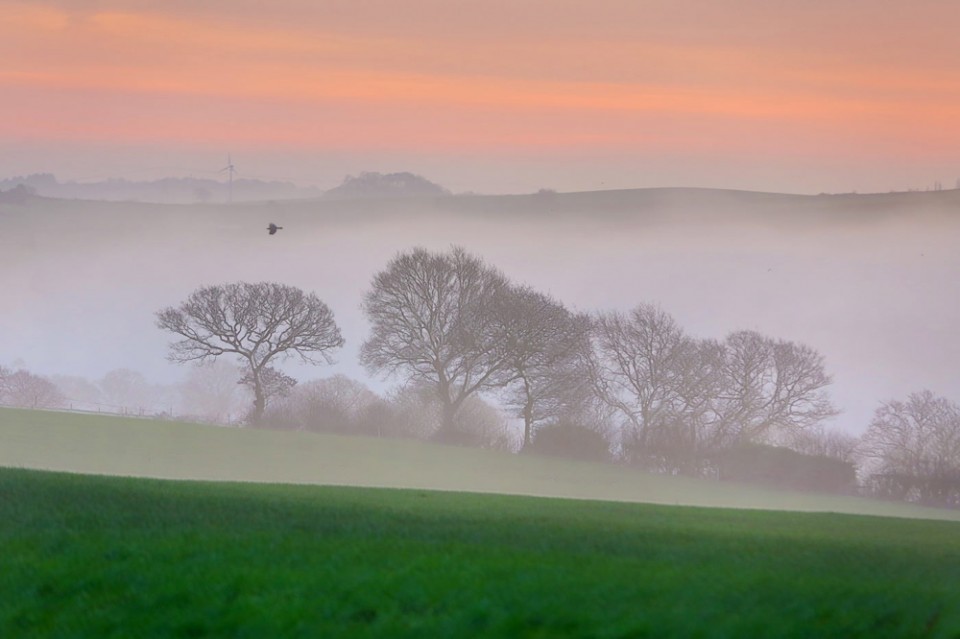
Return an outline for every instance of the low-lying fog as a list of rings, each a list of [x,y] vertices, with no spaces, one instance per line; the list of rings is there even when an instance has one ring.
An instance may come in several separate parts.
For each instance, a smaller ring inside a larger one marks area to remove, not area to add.
[[[835,423],[852,434],[862,432],[878,402],[924,388],[960,400],[960,299],[956,285],[960,264],[960,192],[801,197],[687,190],[663,190],[585,194],[447,198],[403,201],[287,202],[225,206],[180,206],[35,200],[26,205],[0,204],[0,364],[20,363],[36,373],[96,377],[121,366],[137,370],[158,383],[179,380],[187,371],[165,360],[168,336],[154,326],[154,313],[163,306],[176,305],[199,286],[236,281],[277,281],[315,291],[333,310],[347,342],[333,367],[286,367],[301,381],[340,372],[383,390],[389,383],[370,379],[357,362],[357,351],[368,330],[359,305],[373,275],[395,254],[418,245],[436,250],[459,244],[519,281],[550,293],[577,311],[628,309],[641,302],[657,302],[694,336],[719,338],[731,331],[745,328],[809,344],[825,356],[835,403],[845,411]],[[265,228],[272,221],[285,229],[270,237]]]

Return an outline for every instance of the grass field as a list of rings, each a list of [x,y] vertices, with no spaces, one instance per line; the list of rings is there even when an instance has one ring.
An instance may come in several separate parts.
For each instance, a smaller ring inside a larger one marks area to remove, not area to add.
[[[0,409],[0,466],[154,478],[268,482],[429,489],[719,507],[838,512],[875,515],[960,520],[960,512],[841,496],[796,493],[735,484],[645,474],[625,467],[435,445],[417,441],[367,438],[228,428],[159,421],[39,411]]]
[[[958,637],[960,628],[960,523],[829,514],[698,508],[389,489],[163,481],[0,469],[0,636],[5,637],[789,637]]]

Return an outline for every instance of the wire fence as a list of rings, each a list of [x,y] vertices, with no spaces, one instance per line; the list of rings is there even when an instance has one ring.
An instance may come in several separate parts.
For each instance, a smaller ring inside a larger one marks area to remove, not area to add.
[[[6,408],[23,409],[90,414],[100,414],[112,416],[136,417],[154,419],[176,419],[172,406],[169,410],[159,410],[143,407],[122,406],[97,402],[76,402],[68,400],[63,403],[30,403],[32,404],[0,402],[0,407]]]
[[[203,415],[184,412],[175,410],[175,406],[171,404],[163,407],[153,406],[130,406],[91,401],[73,400],[67,399],[61,402],[51,403],[36,402],[32,403],[13,403],[0,400],[0,408],[39,410],[52,412],[97,415],[168,421],[179,421],[220,425],[237,425],[238,414],[228,413],[218,415]]]

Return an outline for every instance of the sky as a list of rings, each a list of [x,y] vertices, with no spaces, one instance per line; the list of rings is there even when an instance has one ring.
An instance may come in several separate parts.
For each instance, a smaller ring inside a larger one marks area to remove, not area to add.
[[[0,2],[0,178],[46,171],[68,180],[151,179],[167,176],[217,177],[229,154],[241,177],[284,180],[327,188],[360,171],[415,171],[457,192],[530,192],[544,187],[565,191],[658,186],[697,186],[800,193],[907,190],[960,185],[960,4],[954,0],[711,0],[551,0],[329,0],[207,0],[117,0]]]

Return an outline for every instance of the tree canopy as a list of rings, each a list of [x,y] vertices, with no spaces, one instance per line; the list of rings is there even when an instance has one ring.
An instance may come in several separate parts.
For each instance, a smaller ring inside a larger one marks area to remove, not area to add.
[[[500,272],[458,247],[447,253],[434,253],[418,248],[397,256],[374,278],[371,289],[364,298],[363,308],[372,326],[370,337],[361,347],[361,362],[373,373],[383,372],[401,376],[406,380],[426,384],[433,389],[442,406],[442,428],[448,432],[456,429],[456,415],[467,398],[478,391],[503,386],[506,370],[507,355],[496,312],[503,303],[503,296],[509,285],[507,280]]]
[[[271,396],[290,388],[292,379],[270,366],[276,360],[295,356],[304,362],[315,364],[332,362],[330,352],[344,343],[329,307],[315,295],[291,286],[269,282],[253,283],[242,282],[199,288],[177,307],[169,307],[157,312],[157,326],[183,338],[170,345],[169,360],[180,363],[201,362],[227,355],[237,356],[244,365],[246,375],[243,379],[254,393],[254,403],[249,419],[254,424],[258,423]]]

